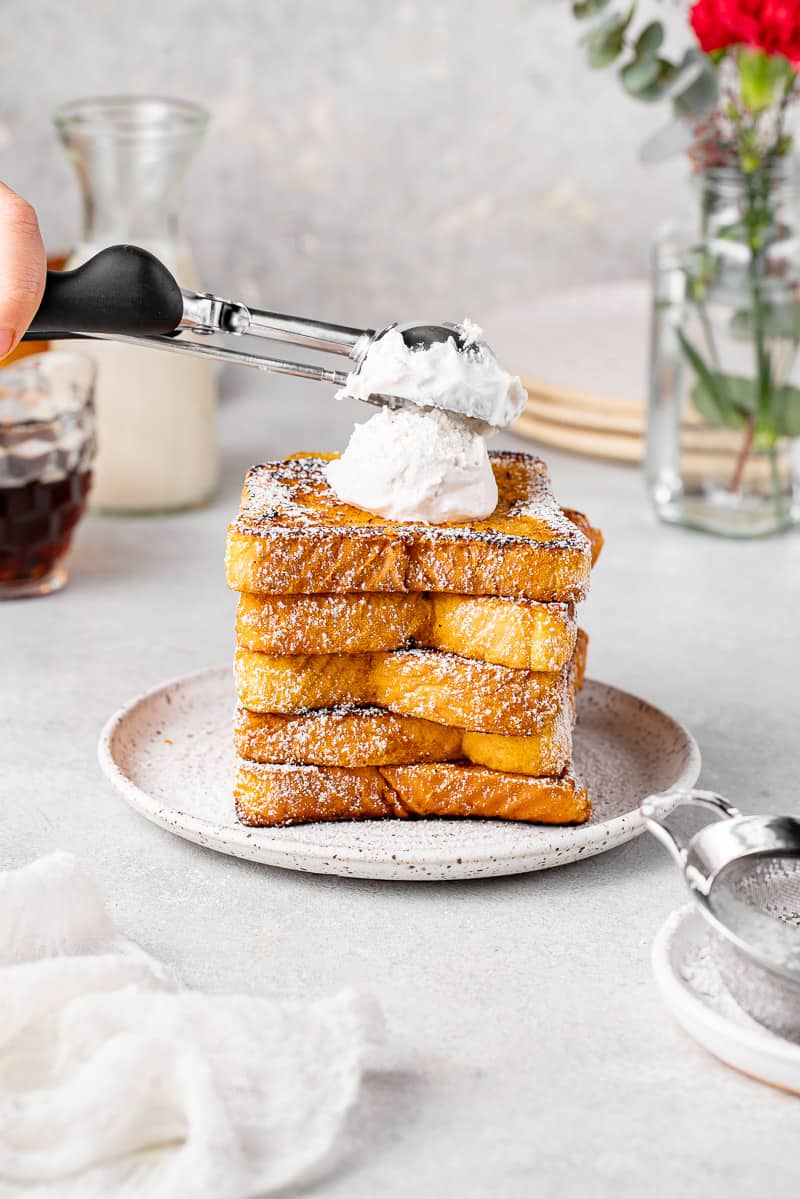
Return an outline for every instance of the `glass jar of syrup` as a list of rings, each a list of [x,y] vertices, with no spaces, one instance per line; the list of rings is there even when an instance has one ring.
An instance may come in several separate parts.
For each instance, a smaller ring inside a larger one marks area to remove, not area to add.
[[[95,450],[95,427],[93,401],[94,369],[91,361],[82,355],[53,351],[23,359],[0,371],[0,600],[48,594],[61,589],[68,579],[63,560],[69,548],[75,526],[85,510],[91,482],[91,466]]]

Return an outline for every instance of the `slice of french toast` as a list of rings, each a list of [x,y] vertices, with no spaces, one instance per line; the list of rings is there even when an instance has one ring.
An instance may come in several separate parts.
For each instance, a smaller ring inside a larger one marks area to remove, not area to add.
[[[589,818],[592,808],[585,788],[570,769],[558,777],[540,778],[492,770],[476,765],[457,763],[429,763],[389,767],[342,768],[333,766],[261,764],[237,759],[235,790],[237,817],[243,824],[256,827],[290,825],[305,822],[420,817],[476,817],[556,824],[581,823]]]
[[[271,655],[385,652],[415,647],[436,649],[517,669],[557,672],[572,658],[578,626],[572,605],[482,596],[462,596],[427,593],[357,593],[306,595],[241,594],[236,621],[237,642],[242,648]]]
[[[542,730],[525,738],[464,731],[415,717],[404,716],[379,708],[333,707],[295,715],[250,712],[240,707],[234,722],[234,745],[241,759],[267,763],[289,763],[349,767],[406,765],[428,762],[466,760],[493,769],[535,776],[560,775],[570,762],[574,705],[568,704]]]
[[[392,653],[270,656],[238,648],[234,668],[239,703],[247,710],[258,713],[301,714],[310,709],[338,707],[343,705],[380,706],[394,712],[473,732],[528,737],[541,731],[569,702],[583,679],[588,639],[581,630],[570,665],[555,673],[513,669],[432,650],[396,651]]]
[[[240,705],[252,711],[289,714],[344,705],[380,706],[401,714],[420,717],[441,724],[476,731],[526,736],[536,732],[554,718],[566,699],[566,672],[538,672],[515,670],[431,650],[398,651],[384,654],[271,656],[240,649],[236,653],[234,671]]]
[[[552,602],[575,602],[586,596],[592,560],[602,540],[578,514],[567,517],[555,501],[545,463],[529,454],[502,452],[489,455],[498,485],[499,503],[491,517],[457,524],[434,525],[386,520],[341,502],[325,482],[325,456],[308,456],[256,466],[246,473],[239,516],[229,525],[226,555],[227,584],[235,591],[286,595],[361,592],[440,592],[459,595],[492,595]]]

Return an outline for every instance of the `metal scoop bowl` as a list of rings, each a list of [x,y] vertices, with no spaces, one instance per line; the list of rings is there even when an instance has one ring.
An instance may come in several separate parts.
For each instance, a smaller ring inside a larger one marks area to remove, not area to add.
[[[437,343],[453,340],[460,353],[475,354],[484,345],[467,339],[457,324],[394,324],[378,331],[353,328],[262,310],[212,295],[182,290],[163,262],[137,245],[110,246],[70,272],[48,272],[42,302],[24,339],[50,340],[79,337],[114,340],[256,367],[262,370],[346,386],[349,373],[326,366],[280,359],[236,343],[244,335],[350,357],[357,372],[373,345],[391,329],[397,329],[411,351],[424,350]],[[366,402],[393,407],[406,402],[390,396],[371,394]]]
[[[696,790],[648,797],[639,807],[648,830],[666,847],[679,866],[695,903],[712,932],[711,945],[720,976],[737,1003],[758,1022],[791,1042],[800,1042],[800,820],[786,816],[745,815],[715,792]],[[683,805],[702,806],[722,818],[717,823],[709,823],[684,843],[667,823],[663,814]]]

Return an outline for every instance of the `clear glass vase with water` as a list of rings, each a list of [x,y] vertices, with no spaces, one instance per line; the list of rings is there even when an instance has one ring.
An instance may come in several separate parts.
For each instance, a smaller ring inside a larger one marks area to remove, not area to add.
[[[661,236],[654,252],[654,294],[646,467],[647,487],[658,516],[668,522],[738,538],[776,533],[800,521],[800,251],[793,179],[787,163],[749,176],[739,168],[713,169],[698,177],[694,209],[699,219],[692,230],[685,223],[670,226]]]

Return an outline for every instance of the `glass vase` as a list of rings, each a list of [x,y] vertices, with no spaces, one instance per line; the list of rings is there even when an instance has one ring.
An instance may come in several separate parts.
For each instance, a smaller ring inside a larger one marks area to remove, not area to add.
[[[98,448],[91,499],[93,510],[110,513],[158,513],[197,507],[214,493],[217,475],[217,447],[214,367],[210,363],[153,349],[97,340],[74,344],[92,357],[97,368],[96,403]],[[178,208],[183,177],[205,134],[209,114],[196,104],[155,97],[112,97],[73,101],[55,114],[54,122],[80,182],[83,204],[83,231],[65,267],[73,268],[110,244],[131,243],[148,249],[164,262],[182,286],[197,291],[198,282],[189,246],[181,231]]]
[[[800,255],[793,180],[787,163],[748,175],[733,167],[713,169],[697,177],[693,229],[686,222],[671,225],[660,237],[654,252],[653,309],[646,464],[647,487],[656,512],[663,521],[726,536],[745,538],[777,533],[800,521],[800,355]]]

